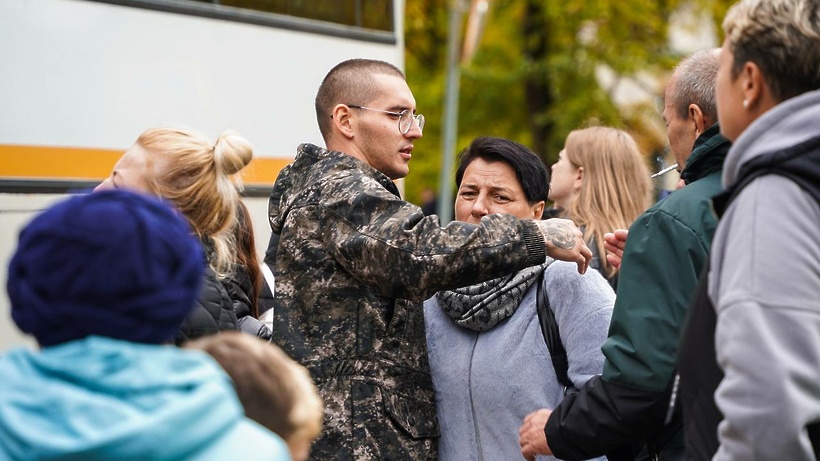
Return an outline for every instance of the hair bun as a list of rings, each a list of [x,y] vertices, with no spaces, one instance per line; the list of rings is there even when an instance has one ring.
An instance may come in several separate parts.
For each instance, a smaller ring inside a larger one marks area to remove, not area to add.
[[[246,167],[252,159],[253,155],[253,149],[250,143],[243,137],[233,130],[227,130],[219,136],[214,145],[214,156],[217,170],[229,176],[236,174]]]

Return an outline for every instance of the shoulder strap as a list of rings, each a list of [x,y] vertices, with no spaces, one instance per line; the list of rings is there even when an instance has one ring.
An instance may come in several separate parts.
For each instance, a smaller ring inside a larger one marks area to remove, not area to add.
[[[575,387],[568,377],[568,364],[566,352],[561,341],[558,325],[550,306],[546,291],[543,287],[544,283],[544,271],[542,271],[537,282],[537,312],[543,337],[550,353],[554,369],[559,383],[563,385],[566,389]]]

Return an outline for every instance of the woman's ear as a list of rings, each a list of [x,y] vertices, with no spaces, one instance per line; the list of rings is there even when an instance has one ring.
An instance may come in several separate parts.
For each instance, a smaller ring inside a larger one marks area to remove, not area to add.
[[[742,90],[743,94],[744,108],[753,108],[762,101],[759,101],[763,95],[764,87],[765,83],[764,78],[757,64],[748,60],[743,66],[739,76],[742,80]]]
[[[539,220],[542,219],[545,208],[545,201],[538,201],[532,209],[533,211],[533,219]]]
[[[580,189],[583,182],[584,176],[584,167],[580,166],[577,169],[576,174],[576,178],[574,182],[573,186],[575,190],[579,190]]]

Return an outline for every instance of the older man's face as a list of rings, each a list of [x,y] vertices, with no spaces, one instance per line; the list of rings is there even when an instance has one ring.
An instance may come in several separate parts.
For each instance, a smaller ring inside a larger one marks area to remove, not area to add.
[[[674,157],[676,162],[679,166],[678,170],[682,170],[691,153],[698,135],[696,122],[689,112],[686,118],[681,118],[675,109],[676,102],[673,95],[674,91],[674,87],[677,83],[677,79],[674,75],[668,83],[665,95],[665,103],[663,113],[663,119],[666,125],[667,133],[670,149]]]

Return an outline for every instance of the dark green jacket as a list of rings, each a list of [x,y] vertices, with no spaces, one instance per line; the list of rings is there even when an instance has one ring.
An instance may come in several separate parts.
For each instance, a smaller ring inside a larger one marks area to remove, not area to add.
[[[591,379],[577,394],[565,399],[555,410],[546,427],[549,444],[556,456],[567,460],[584,459],[607,454],[626,445],[655,454],[682,450],[683,443],[680,418],[676,417],[666,424],[680,332],[700,273],[706,262],[717,222],[711,208],[711,197],[720,192],[722,164],[730,143],[720,135],[716,124],[697,138],[693,151],[682,173],[687,185],[651,207],[632,224],[624,253],[617,296],[608,338],[602,348],[606,359],[602,376]]]

